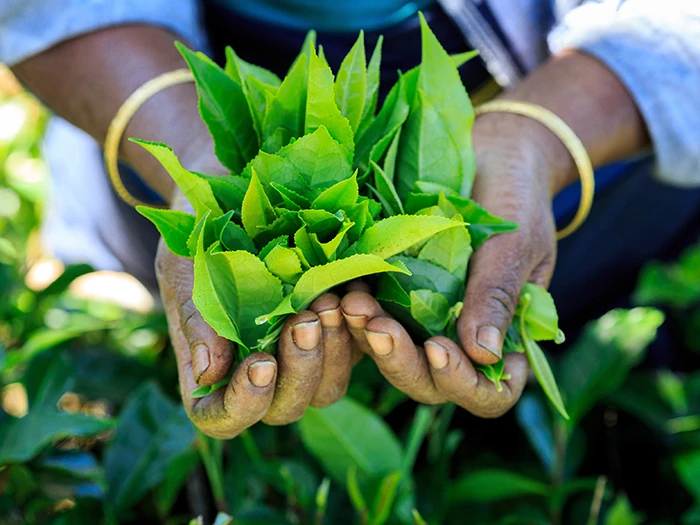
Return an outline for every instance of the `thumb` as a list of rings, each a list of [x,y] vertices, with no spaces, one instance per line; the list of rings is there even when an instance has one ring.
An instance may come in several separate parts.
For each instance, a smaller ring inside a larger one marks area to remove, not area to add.
[[[491,238],[480,247],[470,262],[471,267],[465,295],[463,311],[457,324],[459,338],[462,346],[472,361],[482,364],[493,364],[501,359],[504,337],[512,321],[519,299],[520,294],[532,269],[519,231],[504,234]]]

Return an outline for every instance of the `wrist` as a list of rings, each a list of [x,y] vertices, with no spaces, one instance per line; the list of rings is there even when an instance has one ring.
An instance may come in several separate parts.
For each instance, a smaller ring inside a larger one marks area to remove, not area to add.
[[[478,165],[479,158],[491,155],[506,156],[521,164],[523,168],[545,184],[551,197],[578,179],[576,166],[569,152],[559,138],[542,124],[531,118],[511,113],[494,112],[480,115],[476,118],[473,130],[473,141]]]

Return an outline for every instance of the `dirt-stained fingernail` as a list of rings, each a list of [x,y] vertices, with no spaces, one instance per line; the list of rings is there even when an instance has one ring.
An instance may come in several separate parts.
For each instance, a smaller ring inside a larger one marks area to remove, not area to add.
[[[380,332],[373,332],[365,330],[366,337],[374,353],[381,357],[384,357],[390,354],[394,348],[393,338],[388,334]]]
[[[270,361],[259,361],[249,365],[248,372],[249,379],[253,385],[259,388],[263,388],[269,386],[275,376],[276,367],[275,363]]]
[[[427,357],[430,364],[434,369],[440,370],[444,368],[448,365],[449,359],[447,349],[443,346],[433,341],[427,341],[424,346]]]
[[[317,314],[321,321],[322,327],[332,328],[336,328],[341,326],[343,320],[341,312],[340,307],[323,311]]]
[[[321,332],[318,319],[313,321],[299,323],[293,326],[292,331],[292,336],[295,343],[300,349],[307,351],[313,350],[318,346]]]
[[[478,329],[477,336],[477,343],[483,348],[489,351],[500,359],[502,356],[502,337],[500,332],[495,326],[487,325]]]
[[[202,375],[208,368],[210,364],[209,348],[206,344],[198,343],[192,349],[192,368],[195,380],[195,381],[199,381]]]
[[[366,326],[367,322],[367,317],[363,315],[350,315],[343,311],[342,313],[348,325],[352,328],[358,329],[362,329]]]

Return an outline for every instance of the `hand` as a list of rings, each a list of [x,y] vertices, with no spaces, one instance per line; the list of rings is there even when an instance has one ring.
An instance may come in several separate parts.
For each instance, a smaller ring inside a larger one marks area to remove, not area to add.
[[[173,255],[161,241],[156,260],[156,271],[177,361],[181,392],[185,409],[193,422],[204,434],[221,439],[232,438],[259,421],[274,425],[286,424],[300,419],[308,405],[319,407],[327,406],[339,400],[346,393],[352,367],[362,355],[353,345],[340,310],[340,297],[326,293],[314,301],[308,310],[292,316],[288,319],[281,335],[276,358],[269,354],[260,352],[250,355],[238,365],[228,386],[200,399],[192,399],[191,394],[199,385],[211,385],[225,378],[233,363],[233,350],[230,342],[222,338],[204,321],[192,301],[193,265],[191,260]],[[182,194],[173,200],[173,207],[191,212]]]
[[[492,237],[479,248],[471,259],[463,312],[457,324],[461,347],[445,337],[434,337],[425,342],[423,348],[414,345],[404,328],[385,314],[377,302],[366,294],[344,297],[342,305],[344,311],[367,319],[366,325],[351,331],[355,337],[367,341],[374,359],[388,381],[417,401],[427,403],[451,401],[480,417],[497,417],[508,411],[518,400],[526,382],[529,367],[525,355],[512,353],[505,356],[506,373],[511,373],[511,379],[503,382],[503,390],[498,392],[493,384],[476,371],[472,363],[492,364],[501,359],[504,336],[511,322],[525,283],[529,281],[545,287],[549,284],[556,259],[555,227],[551,209],[551,196],[556,186],[553,169],[548,162],[549,132],[536,123],[525,118],[506,114],[488,114],[478,118],[474,128],[474,147],[477,160],[477,173],[473,197],[491,212],[516,222],[520,227],[517,231]]]

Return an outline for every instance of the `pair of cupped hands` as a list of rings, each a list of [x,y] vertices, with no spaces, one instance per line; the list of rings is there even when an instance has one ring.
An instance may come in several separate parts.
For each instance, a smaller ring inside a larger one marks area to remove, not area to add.
[[[502,358],[503,337],[512,320],[523,285],[528,281],[547,287],[552,274],[556,256],[555,226],[551,210],[554,174],[546,160],[548,156],[523,129],[531,123],[515,115],[485,115],[476,120],[473,138],[478,167],[472,197],[493,213],[518,223],[519,230],[491,237],[471,257],[463,311],[457,323],[459,344],[441,336],[414,342],[403,326],[386,313],[363,282],[348,283],[343,295],[328,292],[316,299],[307,310],[289,317],[283,329],[275,356],[258,351],[237,365],[227,387],[197,400],[190,395],[200,385],[210,385],[225,378],[233,365],[234,353],[230,342],[218,336],[203,319],[192,302],[193,261],[173,255],[161,241],[156,261],[156,270],[178,365],[180,386],[185,409],[197,428],[215,438],[232,438],[259,421],[276,426],[300,420],[308,406],[325,407],[341,399],[347,391],[353,366],[362,359],[372,358],[387,381],[419,403],[434,404],[452,402],[479,417],[497,417],[508,411],[520,398],[530,370],[525,355],[514,353],[505,354],[505,370],[511,377],[499,392],[472,363],[493,364]],[[191,168],[206,172],[217,168],[215,159],[201,159]],[[176,209],[188,209],[183,195],[176,194],[170,206]]]

